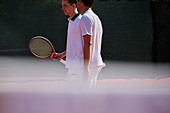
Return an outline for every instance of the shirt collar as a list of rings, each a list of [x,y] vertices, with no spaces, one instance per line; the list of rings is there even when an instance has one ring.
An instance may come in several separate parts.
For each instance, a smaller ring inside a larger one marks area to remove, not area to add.
[[[69,17],[68,20],[70,20],[74,21],[80,14],[81,13],[78,13],[72,18]]]
[[[78,13],[70,20],[74,21],[80,14],[81,13]]]

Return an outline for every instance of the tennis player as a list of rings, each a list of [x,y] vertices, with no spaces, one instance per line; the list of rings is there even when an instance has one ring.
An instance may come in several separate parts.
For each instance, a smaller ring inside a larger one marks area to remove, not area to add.
[[[105,65],[103,62],[101,55],[101,51],[102,39],[103,31],[102,24],[98,16],[92,11],[92,7],[94,2],[94,0],[77,0],[77,6],[79,11],[82,15],[82,17],[80,21],[80,34],[81,38],[83,38],[84,45],[83,46],[84,64],[84,77],[88,80],[90,81],[91,87],[95,87],[98,75],[101,70]]]
[[[76,39],[74,40],[73,40],[71,44],[74,45],[76,45],[76,41],[78,40],[75,40],[79,38],[77,38],[78,34],[78,30],[77,32],[79,24],[81,18],[81,14],[79,14],[77,8],[76,3],[77,5],[76,0],[62,0],[62,9],[65,15],[69,15],[68,21],[69,23],[68,22],[67,39],[67,56],[66,60],[68,63],[66,65],[67,68],[69,68],[69,60],[70,56],[69,52],[71,48],[69,47],[72,46],[68,43],[73,39]],[[53,58],[56,59],[60,58],[64,58],[66,55],[66,51],[65,51],[61,53],[56,53]]]
[[[83,73],[84,60],[83,55],[83,40],[80,36],[80,31],[79,26],[80,20],[82,16],[79,12],[78,14],[77,5],[77,1],[75,0],[62,0],[62,9],[65,15],[69,15],[68,21],[67,38],[67,44],[66,51],[65,51],[61,53],[56,53],[54,59],[58,59],[58,60],[66,56],[66,68],[68,68],[67,81],[67,86],[70,87],[82,87],[83,83],[84,85],[84,80],[82,75]]]
[[[101,23],[97,15],[91,10],[94,0],[86,0],[82,1],[70,0],[62,0],[62,10],[64,11],[65,15],[69,15],[70,16],[68,20],[69,22],[68,26],[67,39],[67,46],[66,51],[62,52],[63,53],[56,54],[55,58],[62,58],[66,56],[66,68],[68,68],[68,71],[67,84],[73,86],[82,88],[81,87],[85,85],[88,87],[93,88],[96,86],[97,77],[99,73],[104,65],[101,55],[100,56],[101,50],[102,34],[103,32]],[[76,3],[78,3],[78,8],[80,12],[83,16],[79,14],[76,7]]]

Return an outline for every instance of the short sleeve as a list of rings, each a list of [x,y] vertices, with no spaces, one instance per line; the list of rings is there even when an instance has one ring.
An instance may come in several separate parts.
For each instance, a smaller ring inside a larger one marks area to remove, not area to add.
[[[86,16],[85,16],[81,18],[80,23],[80,29],[82,33],[81,36],[87,35],[87,34],[92,36],[92,25],[93,25],[91,20]]]

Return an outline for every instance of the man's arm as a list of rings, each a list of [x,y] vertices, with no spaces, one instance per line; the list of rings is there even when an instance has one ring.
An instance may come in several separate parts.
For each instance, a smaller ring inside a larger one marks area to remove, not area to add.
[[[92,41],[92,36],[90,35],[85,35],[83,36],[84,40],[84,46],[83,50],[84,56],[84,74],[85,78],[87,78],[89,74],[88,68],[89,68],[90,57],[91,55]]]

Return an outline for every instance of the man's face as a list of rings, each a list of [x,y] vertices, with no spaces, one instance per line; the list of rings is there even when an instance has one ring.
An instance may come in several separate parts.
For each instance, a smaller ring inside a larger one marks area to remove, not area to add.
[[[62,9],[65,14],[65,15],[69,15],[74,9],[73,5],[69,4],[67,0],[62,0]]]

